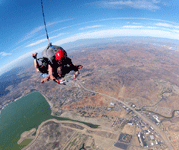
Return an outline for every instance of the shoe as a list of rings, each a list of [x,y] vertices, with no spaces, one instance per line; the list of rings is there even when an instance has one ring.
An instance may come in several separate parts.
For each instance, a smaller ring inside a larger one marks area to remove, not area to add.
[[[58,83],[63,85],[67,85],[66,84],[67,81],[64,79],[60,80],[59,79]]]
[[[79,74],[80,74],[78,70],[77,72],[73,73],[74,75],[74,79],[76,79]]]

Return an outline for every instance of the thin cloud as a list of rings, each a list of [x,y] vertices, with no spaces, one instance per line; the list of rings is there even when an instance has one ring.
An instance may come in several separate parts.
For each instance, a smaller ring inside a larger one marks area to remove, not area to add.
[[[94,21],[92,22],[103,21],[116,20],[149,20],[147,21],[151,20],[149,21],[154,21],[167,22],[172,24],[176,24],[176,22],[169,21],[160,19],[144,18],[136,17],[121,17],[117,18],[111,18],[103,19]]]
[[[127,26],[123,26],[123,28],[144,28],[144,26],[138,26],[126,25]]]
[[[72,19],[67,19],[58,21],[50,22],[47,23],[47,27],[52,25],[57,24],[63,22],[70,21],[74,19],[75,18],[70,18]]]
[[[44,30],[45,26],[44,28],[44,25],[40,26],[35,28],[25,35],[25,37],[18,43],[20,43],[31,38],[36,35],[36,34],[42,30]],[[51,22],[47,22],[47,27],[54,25],[59,23],[69,21],[74,19],[72,17],[71,19],[67,19],[58,21]]]
[[[179,33],[179,30],[173,30],[173,32]]]
[[[39,40],[26,46],[27,47],[29,47],[34,46],[46,41],[48,39],[43,39]]]
[[[159,7],[160,1],[158,0],[118,0],[114,1],[112,0],[110,1],[106,1],[94,2],[93,4],[97,5],[101,7],[108,8],[117,8],[121,9],[125,7],[128,7],[136,9],[154,10],[156,10],[160,9],[160,5]]]
[[[25,47],[31,47],[37,45],[46,41],[47,41],[46,37],[45,39],[42,39],[28,45]],[[64,33],[61,33],[55,36],[49,38],[52,39],[53,39],[58,37],[62,35],[64,35]]]
[[[154,29],[158,27],[148,26],[139,26],[129,25],[125,25],[127,26],[123,26],[122,28],[135,29],[141,29],[143,28]]]
[[[158,26],[170,28],[179,28],[179,26],[171,25],[173,24],[163,23],[157,23],[154,25]]]
[[[133,22],[133,24],[140,24],[142,23]]]
[[[25,35],[25,37],[18,43],[20,43],[31,38],[37,33],[43,29],[44,29],[44,26],[40,26],[35,28]]]
[[[81,30],[82,30],[94,28],[102,27],[104,25],[96,25],[92,26],[88,26],[78,29]]]
[[[49,39],[53,39],[56,38],[65,34],[66,33],[60,33],[55,36],[53,36]]]
[[[5,57],[3,56],[12,55],[12,53],[0,52],[0,56]]]

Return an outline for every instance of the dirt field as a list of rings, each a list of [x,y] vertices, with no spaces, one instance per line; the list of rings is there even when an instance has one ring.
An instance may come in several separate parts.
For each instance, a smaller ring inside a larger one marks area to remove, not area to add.
[[[124,133],[131,135],[133,135],[135,131],[135,126],[133,125],[125,125],[122,131]]]
[[[34,128],[32,129],[30,131],[26,131],[22,133],[20,138],[17,143],[18,144],[20,144],[23,140],[28,139],[33,139],[36,137],[32,135],[36,132],[36,129]]]
[[[167,136],[168,136],[171,143],[175,150],[178,150],[179,148],[179,122],[177,123],[176,124],[177,119],[175,118],[173,122],[171,121],[165,121],[162,123],[163,125],[164,130]]]

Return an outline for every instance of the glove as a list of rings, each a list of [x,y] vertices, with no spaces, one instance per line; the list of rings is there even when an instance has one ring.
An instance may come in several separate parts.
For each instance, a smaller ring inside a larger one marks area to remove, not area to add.
[[[36,58],[38,53],[32,53],[32,56],[35,60]]]

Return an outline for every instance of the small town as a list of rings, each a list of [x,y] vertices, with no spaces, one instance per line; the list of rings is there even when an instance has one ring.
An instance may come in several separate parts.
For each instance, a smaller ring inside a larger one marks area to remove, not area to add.
[[[87,105],[83,107],[77,107],[76,110],[82,117],[91,118],[105,118],[109,120],[110,123],[111,121],[111,129],[119,133],[119,137],[118,140],[112,145],[114,146],[121,149],[128,149],[129,145],[133,145],[131,141],[135,138],[137,143],[139,144],[134,144],[137,145],[142,148],[147,148],[158,149],[165,148],[165,144],[160,135],[156,132],[154,128],[143,120],[135,113],[129,108],[123,104],[119,102],[110,101],[108,106],[102,106],[104,107],[97,106],[93,107]],[[142,111],[134,104],[130,103],[130,107],[138,111],[149,120],[154,124],[159,127],[161,122],[162,121],[158,118],[160,117],[154,113],[146,111]],[[122,117],[113,117],[107,116],[108,112],[122,112],[124,113],[126,117],[120,118]],[[125,131],[129,128],[133,128],[136,132],[132,134],[127,134]],[[123,131],[123,127],[124,129],[126,125],[126,130],[124,131]],[[74,111],[73,107],[72,110]]]
[[[130,143],[133,136],[137,136],[140,147],[147,148],[158,148],[161,146],[162,146],[163,142],[161,139],[160,135],[154,130],[152,126],[149,125],[136,115],[128,108],[124,105],[121,104],[122,108],[131,113],[132,115],[132,117],[126,124],[133,126],[134,124],[135,128],[139,128],[136,131],[138,132],[134,135],[132,135],[121,133],[117,142],[113,144],[115,145],[113,146],[123,149],[127,149],[127,148]],[[157,125],[161,124],[160,123],[159,117],[157,115],[147,112],[143,113],[154,123]],[[117,121],[114,121],[112,125],[113,126],[117,125]],[[132,108],[136,108],[136,105],[132,104],[134,105],[131,105]]]

